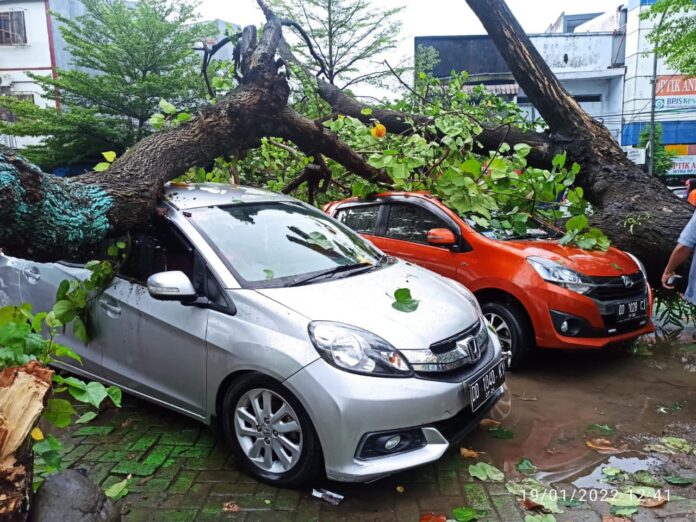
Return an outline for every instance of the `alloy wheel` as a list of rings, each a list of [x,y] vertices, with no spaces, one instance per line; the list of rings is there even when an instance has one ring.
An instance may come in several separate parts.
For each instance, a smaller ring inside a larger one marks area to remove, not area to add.
[[[234,422],[235,432],[241,448],[248,459],[258,467],[266,472],[279,473],[287,472],[297,464],[301,457],[303,440],[301,424],[298,416],[290,404],[278,394],[268,389],[257,388],[248,391],[240,398],[235,409]]]
[[[484,313],[484,316],[496,333],[500,341],[502,350],[507,352],[512,354],[512,333],[510,327],[504,319],[499,315],[492,312]]]

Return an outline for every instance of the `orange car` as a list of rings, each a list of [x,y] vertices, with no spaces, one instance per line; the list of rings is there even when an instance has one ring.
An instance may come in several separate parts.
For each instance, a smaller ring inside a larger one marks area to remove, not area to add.
[[[387,192],[362,200],[353,198],[327,204],[325,211],[366,237],[388,254],[405,259],[460,282],[474,292],[486,317],[497,333],[504,348],[511,352],[512,367],[519,367],[536,347],[564,349],[596,349],[621,342],[630,341],[654,330],[651,322],[652,296],[642,263],[630,254],[611,247],[607,252],[589,251],[558,244],[559,232],[539,224],[530,227],[524,237],[486,229],[448,209],[440,200],[426,192]]]

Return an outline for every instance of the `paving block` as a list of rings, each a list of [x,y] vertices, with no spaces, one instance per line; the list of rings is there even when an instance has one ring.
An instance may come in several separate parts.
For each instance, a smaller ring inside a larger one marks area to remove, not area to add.
[[[489,500],[484,487],[483,484],[475,483],[469,483],[463,485],[467,505],[479,510],[485,510],[489,512],[493,512],[492,506]]]
[[[198,438],[200,430],[198,429],[185,429],[178,431],[169,431],[163,434],[160,443],[162,444],[185,445],[189,446],[194,444]]]
[[[131,444],[130,449],[133,450],[137,450],[146,451],[156,443],[161,434],[157,433],[146,433],[146,434],[141,436],[141,437]]]
[[[193,471],[188,471],[184,470],[179,472],[171,486],[169,487],[168,491],[173,494],[179,494],[187,492],[193,484],[199,472]]]
[[[111,433],[114,428],[110,426],[84,426],[75,431],[73,436],[96,436],[107,435]]]

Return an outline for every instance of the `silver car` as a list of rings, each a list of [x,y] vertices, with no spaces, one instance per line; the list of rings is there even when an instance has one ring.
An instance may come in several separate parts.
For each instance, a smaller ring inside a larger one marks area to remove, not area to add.
[[[118,276],[90,309],[91,342],[86,346],[67,335],[60,341],[73,347],[83,359],[82,367],[63,361],[59,366],[80,375],[119,386],[126,391],[212,425],[217,422],[247,470],[262,481],[284,486],[300,486],[324,471],[331,480],[368,481],[436,460],[488,412],[503,393],[506,365],[498,339],[489,331],[474,296],[462,285],[406,262],[389,257],[336,220],[293,198],[258,190],[215,184],[168,187],[161,220],[131,233],[128,254]],[[0,255],[0,305],[30,301],[36,311],[50,309],[61,280],[88,276],[84,266],[68,262],[41,264]],[[409,288],[412,300],[399,304],[393,295],[399,289]]]

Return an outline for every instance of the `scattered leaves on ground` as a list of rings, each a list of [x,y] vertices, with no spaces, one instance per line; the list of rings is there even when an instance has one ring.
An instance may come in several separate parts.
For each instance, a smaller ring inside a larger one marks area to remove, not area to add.
[[[522,457],[516,465],[517,470],[523,473],[534,473],[537,468],[529,458]]]
[[[532,478],[526,478],[521,481],[513,481],[507,482],[505,486],[508,492],[509,492],[519,499],[530,500],[541,507],[546,511],[552,513],[563,513],[558,504],[558,494],[550,487]]]
[[[636,483],[641,484],[646,486],[657,487],[661,487],[661,482],[653,475],[649,471],[645,470],[640,470],[633,473],[633,479]]]
[[[601,469],[602,474],[608,481],[613,482],[624,482],[630,479],[630,475],[619,468],[610,466],[606,466]]]
[[[594,438],[586,441],[587,446],[601,454],[617,454],[625,452],[625,448],[616,448],[611,441],[605,438]]]
[[[131,476],[129,474],[127,478],[110,486],[104,490],[104,494],[109,498],[113,500],[118,500],[124,497],[128,494],[128,486]]]
[[[663,477],[665,481],[672,485],[681,485],[685,486],[690,485],[694,483],[694,479],[684,477],[676,475],[668,475]]]
[[[639,505],[639,501],[638,497],[631,493],[619,492],[614,495],[610,495],[607,499],[606,502],[611,505],[617,507],[636,507]]]
[[[588,426],[586,431],[590,433],[597,433],[606,436],[610,436],[614,434],[615,430],[611,425],[605,423],[601,424],[594,423]]]
[[[640,501],[640,506],[648,508],[652,508],[659,507],[663,505],[667,502],[667,498],[641,498]]]
[[[481,420],[479,425],[482,429],[486,430],[490,430],[494,428],[498,427],[502,424],[500,422],[492,419],[486,418],[488,419],[485,419]]]
[[[458,507],[453,509],[452,514],[453,519],[457,522],[469,522],[477,520],[480,518],[488,516],[488,511],[480,510],[475,509],[471,507]]]
[[[672,414],[682,410],[687,402],[683,401],[677,401],[669,405],[661,405],[657,406],[657,412],[665,414]]]
[[[460,455],[465,458],[470,458],[475,459],[480,457],[481,453],[477,451],[470,449],[462,447],[460,449]]]
[[[695,451],[693,446],[689,442],[682,438],[674,437],[662,437],[659,442],[659,443],[647,445],[643,448],[647,451],[651,451],[668,454],[676,454],[678,453],[689,454]]]
[[[504,480],[504,473],[492,465],[482,462],[470,465],[468,469],[470,475],[475,478],[484,481],[490,480],[491,481],[499,482]]]
[[[514,438],[514,433],[511,429],[506,428],[501,425],[494,428],[488,430],[491,435],[496,438],[503,439],[510,439]]]
[[[559,498],[558,503],[561,506],[569,508],[574,508],[579,506],[583,504],[583,501],[578,499],[571,496],[571,498]]]
[[[222,510],[222,511],[226,513],[239,512],[240,510],[240,506],[232,501],[230,501],[223,503]]]
[[[556,522],[555,516],[551,514],[526,514],[524,521],[527,522]]]
[[[630,521],[630,519],[625,517],[612,515],[608,514],[604,514],[606,515],[603,515],[602,522],[626,522]]]
[[[615,507],[611,509],[611,514],[620,517],[624,517],[624,520],[630,520],[630,517],[638,511],[637,507]]]
[[[447,522],[447,517],[444,515],[438,515],[434,513],[428,513],[421,516],[419,522]]]
[[[35,441],[40,441],[44,439],[44,437],[43,433],[41,429],[37,427],[34,427],[31,431],[31,438]]]
[[[401,485],[399,485],[396,487],[396,491],[399,493],[404,493],[405,491],[405,487]]]

